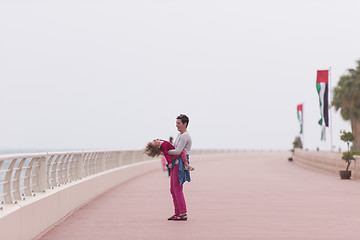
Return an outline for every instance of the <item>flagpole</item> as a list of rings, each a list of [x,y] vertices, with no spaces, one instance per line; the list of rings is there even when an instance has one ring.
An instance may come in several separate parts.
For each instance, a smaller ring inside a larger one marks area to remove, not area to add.
[[[303,148],[305,148],[304,141],[304,102],[302,102],[302,131],[301,136],[302,144]]]
[[[329,93],[330,105],[329,103],[330,113],[330,132],[331,136],[330,141],[331,147],[330,145],[331,151],[333,151],[333,141],[332,143],[333,138],[332,123],[332,114],[331,97],[331,85],[332,87],[331,82],[331,67],[329,67]]]

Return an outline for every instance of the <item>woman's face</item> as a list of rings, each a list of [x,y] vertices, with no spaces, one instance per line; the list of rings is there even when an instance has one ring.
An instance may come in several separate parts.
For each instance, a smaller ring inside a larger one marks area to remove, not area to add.
[[[186,131],[186,124],[182,123],[181,119],[177,119],[176,122],[176,126],[179,132],[182,133]]]

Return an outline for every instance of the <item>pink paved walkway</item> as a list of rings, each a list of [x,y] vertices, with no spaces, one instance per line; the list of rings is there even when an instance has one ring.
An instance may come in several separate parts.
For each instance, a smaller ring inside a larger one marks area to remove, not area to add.
[[[189,220],[185,222],[166,221],[168,216],[172,215],[172,204],[167,174],[159,170],[131,180],[112,189],[80,209],[42,236],[41,240],[60,239],[176,239],[310,239],[360,239],[360,182],[341,180],[334,176],[303,169],[287,161],[288,154],[254,154],[220,155],[216,157],[194,156],[192,164],[196,169],[192,174],[192,182],[185,185],[184,190],[188,206]]]

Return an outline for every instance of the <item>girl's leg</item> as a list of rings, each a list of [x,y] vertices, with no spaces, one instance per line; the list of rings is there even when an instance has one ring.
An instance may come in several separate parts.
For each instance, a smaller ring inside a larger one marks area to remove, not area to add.
[[[187,158],[186,156],[186,152],[183,150],[180,155],[169,155],[170,159],[170,161],[172,161],[180,157],[181,157],[183,162],[185,165],[186,166],[188,166]]]
[[[185,166],[185,170],[193,171],[195,169],[189,165],[187,159],[186,153],[187,152],[183,151],[182,150],[181,157]]]
[[[194,170],[194,168],[190,166],[189,165],[187,161],[187,159],[186,152],[183,150],[180,155],[169,155],[170,159],[170,161],[172,161],[180,157],[181,157],[183,162],[185,166],[185,170],[190,170],[190,171]]]
[[[180,155],[185,166],[188,167],[187,157],[186,156],[186,152],[183,150]]]
[[[174,159],[175,160],[180,157],[182,156],[180,155],[169,155],[171,163]]]
[[[165,172],[167,169],[166,164],[166,160],[165,156],[162,156],[161,162],[162,166],[162,168]]]

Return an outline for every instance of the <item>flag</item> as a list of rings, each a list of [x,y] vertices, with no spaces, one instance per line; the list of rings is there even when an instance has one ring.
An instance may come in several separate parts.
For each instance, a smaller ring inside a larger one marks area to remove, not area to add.
[[[298,120],[300,124],[300,134],[303,134],[303,104],[299,104],[298,106],[297,104],[297,114]]]
[[[319,70],[318,69],[317,74],[316,86],[319,97],[320,109],[321,114],[321,118],[318,123],[322,128],[321,140],[325,140],[326,139],[325,134],[325,128],[328,127],[328,118],[329,120],[328,113],[328,82],[329,70]]]

